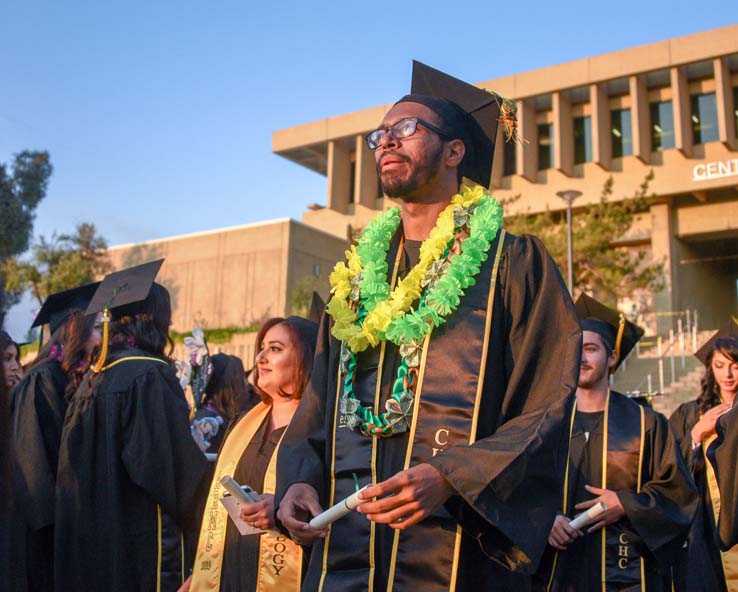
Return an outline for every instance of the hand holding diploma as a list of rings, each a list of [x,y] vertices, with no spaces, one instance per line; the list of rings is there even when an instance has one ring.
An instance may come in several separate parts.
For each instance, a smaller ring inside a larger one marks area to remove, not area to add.
[[[314,487],[306,483],[294,483],[287,490],[280,504],[277,516],[282,524],[290,533],[291,538],[298,544],[306,546],[312,545],[316,538],[325,538],[327,530],[314,529],[306,522],[310,515],[317,516],[323,513],[319,500],[318,494]]]
[[[319,515],[313,518],[309,523],[310,527],[314,529],[319,530],[326,528],[330,524],[355,510],[363,500],[359,496],[368,487],[365,486]]]
[[[588,492],[599,497],[575,505],[575,509],[581,511],[588,510],[592,507],[600,503],[605,506],[605,510],[598,515],[596,521],[586,532],[591,533],[616,522],[625,516],[625,512],[616,492],[587,485],[584,487]]]
[[[432,465],[424,462],[414,467],[398,473],[389,479],[366,488],[360,496],[364,502],[358,506],[357,511],[366,515],[367,519],[380,523],[388,524],[391,528],[404,529],[419,522],[430,515],[444,503],[455,492],[451,486]],[[375,501],[368,501],[373,498],[382,498]]]

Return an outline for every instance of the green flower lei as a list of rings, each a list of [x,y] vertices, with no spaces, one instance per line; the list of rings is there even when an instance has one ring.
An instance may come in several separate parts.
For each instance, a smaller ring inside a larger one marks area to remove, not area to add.
[[[353,429],[358,427],[365,436],[385,437],[405,432],[409,428],[413,412],[414,396],[426,338],[434,328],[441,326],[458,307],[467,289],[473,285],[490,248],[502,225],[503,213],[498,201],[485,194],[478,202],[467,207],[455,206],[454,211],[455,238],[449,243],[443,256],[430,267],[421,284],[424,290],[416,309],[392,320],[385,334],[387,340],[399,347],[401,358],[391,397],[386,402],[384,412],[378,415],[358,401],[354,393],[354,379],[358,357],[343,340],[341,346],[341,370],[344,377],[344,389],[340,401],[340,411],[348,428]],[[387,278],[388,268],[386,257],[391,239],[399,223],[399,209],[391,210],[368,226],[357,247],[363,266],[361,275],[353,281],[351,298],[357,305],[357,324],[381,301],[389,296],[390,288]],[[459,249],[453,249],[455,243],[459,243]]]

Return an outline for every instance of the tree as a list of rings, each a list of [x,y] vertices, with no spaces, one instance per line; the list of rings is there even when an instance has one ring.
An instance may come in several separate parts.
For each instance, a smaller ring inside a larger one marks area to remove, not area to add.
[[[623,238],[631,228],[636,214],[647,211],[649,202],[648,187],[654,175],[650,171],[634,196],[617,201],[611,201],[614,183],[611,176],[606,182],[598,202],[576,210],[572,223],[574,251],[573,262],[574,292],[586,291],[605,301],[614,302],[625,297],[631,297],[637,290],[655,292],[664,288],[664,262],[650,262],[648,249],[618,246],[617,241]],[[541,239],[561,269],[567,269],[567,229],[565,216],[560,212],[547,211],[536,214],[522,213],[506,218],[505,225],[508,230],[516,234],[533,234]]]
[[[42,236],[33,247],[31,259],[25,261],[16,257],[5,262],[3,270],[8,291],[15,295],[28,289],[40,305],[49,294],[90,282],[110,271],[111,265],[108,257],[106,240],[97,234],[94,225],[86,223],[77,225],[75,234],[54,236],[48,241]]]
[[[36,209],[41,200],[45,197],[52,168],[48,152],[24,151],[15,155],[11,173],[5,164],[0,163],[0,266],[4,265],[9,259],[26,251],[30,241]],[[6,311],[15,301],[12,295],[6,294],[5,281],[0,268],[0,325]]]

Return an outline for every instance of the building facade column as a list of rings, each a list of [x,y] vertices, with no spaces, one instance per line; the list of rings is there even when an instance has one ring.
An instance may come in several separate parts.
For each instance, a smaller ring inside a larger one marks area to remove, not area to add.
[[[573,124],[571,102],[568,95],[562,92],[554,92],[552,95],[554,158],[554,168],[568,176],[572,176],[574,163],[573,134]]]
[[[713,59],[713,67],[715,83],[716,101],[719,138],[722,143],[731,150],[736,150],[736,118],[734,113],[735,105],[734,106],[731,78],[731,73],[725,57]]]
[[[536,182],[537,164],[537,130],[535,105],[532,100],[517,100],[517,116],[519,128],[519,137],[525,141],[518,142],[516,148],[516,169],[519,175],[532,182]]]
[[[350,152],[338,140],[332,140],[328,142],[327,161],[327,188],[328,193],[327,198],[327,207],[341,213],[347,213],[350,199],[350,193],[352,189],[350,182],[351,174],[351,167]]]
[[[651,223],[651,254],[654,262],[662,261],[664,266],[664,287],[662,291],[654,294],[654,308],[658,311],[673,311],[678,300],[675,288],[677,284],[675,276],[677,266],[672,206],[668,203],[659,203],[650,205]],[[669,317],[658,317],[657,326],[659,333],[671,327]]]
[[[374,151],[369,148],[366,143],[363,135],[357,135],[355,139],[356,169],[353,192],[354,190],[355,202],[365,207],[372,209],[376,209],[376,202],[378,195],[378,182],[376,168]]]
[[[609,103],[609,98],[606,93],[604,87],[598,84],[590,84],[591,117],[592,139],[592,161],[608,172],[611,168],[612,152],[610,112]]]
[[[631,109],[633,144],[633,154],[644,163],[649,164],[651,153],[650,112],[647,90],[644,76],[640,75],[629,76],[629,91],[631,99]]]
[[[685,156],[690,157],[692,153],[692,135],[691,104],[688,83],[684,69],[680,67],[672,67],[670,72],[672,95],[672,102],[674,122],[675,147],[682,152]]]

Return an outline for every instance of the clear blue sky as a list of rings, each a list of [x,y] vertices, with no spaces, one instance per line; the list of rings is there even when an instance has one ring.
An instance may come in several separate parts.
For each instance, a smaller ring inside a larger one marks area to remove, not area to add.
[[[736,0],[581,2],[444,2],[360,3],[347,2],[149,1],[103,2],[11,0],[0,12],[0,163],[22,149],[47,149],[55,169],[46,198],[37,211],[36,236],[72,231],[76,222],[91,221],[112,245],[288,216],[298,219],[308,202],[325,203],[326,179],[271,153],[271,135],[274,130],[391,101],[408,91],[413,57],[473,82],[731,24],[738,21]]]

